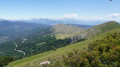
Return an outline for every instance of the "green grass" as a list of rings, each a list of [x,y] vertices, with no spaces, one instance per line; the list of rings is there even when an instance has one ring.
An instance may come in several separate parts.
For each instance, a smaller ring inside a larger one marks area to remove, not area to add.
[[[104,33],[113,29],[119,26],[120,26],[120,24],[114,21],[110,21],[99,25],[97,25],[91,28],[86,31],[87,32],[86,37],[88,39],[94,36],[96,36],[100,34]]]
[[[80,36],[81,33],[85,33],[83,32],[73,32],[75,33],[65,34],[55,34],[55,37],[58,39],[64,39],[70,37],[74,37],[74,36],[79,34]]]

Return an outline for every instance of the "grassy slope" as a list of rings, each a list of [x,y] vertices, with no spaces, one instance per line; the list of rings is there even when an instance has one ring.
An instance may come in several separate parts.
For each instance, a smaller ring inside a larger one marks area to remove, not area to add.
[[[118,25],[119,27],[119,23],[118,23],[114,21],[110,21],[105,23],[104,23],[93,27],[87,30],[87,33],[85,37],[89,39],[90,38],[97,35],[104,33],[113,29],[117,27]]]
[[[106,36],[108,32],[105,33],[100,35],[88,40],[81,42],[70,45],[62,48],[60,48],[55,51],[50,51],[40,54],[30,57],[20,60],[10,63],[7,67],[29,67],[27,66],[32,67],[34,67],[30,64],[33,63],[34,65],[34,66],[39,64],[39,63],[44,61],[48,59],[50,57],[55,57],[63,55],[66,55],[66,53],[73,50],[74,49],[79,49],[80,50],[84,48],[87,48],[89,43],[90,43],[94,41],[102,38]],[[117,29],[112,30],[114,31],[110,31],[113,32]],[[118,32],[118,29],[117,30]],[[120,30],[119,31],[120,33]]]
[[[63,24],[60,24],[56,25],[52,27],[51,28],[50,30],[54,31],[51,33],[55,35],[57,39],[64,39],[68,37],[69,37],[75,33],[79,31],[80,32],[82,32],[86,30],[87,29],[80,28],[75,26]]]

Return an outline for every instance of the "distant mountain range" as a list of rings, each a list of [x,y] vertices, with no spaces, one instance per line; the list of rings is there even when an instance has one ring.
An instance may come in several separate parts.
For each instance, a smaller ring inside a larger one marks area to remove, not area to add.
[[[5,21],[1,20],[3,21],[0,21],[0,42],[4,42],[5,41],[10,40],[24,36],[26,36],[34,33],[37,32],[37,31],[32,29],[36,28],[40,28],[39,31],[38,29],[39,33],[41,28],[41,31],[43,29],[50,27],[50,25],[40,24],[31,23],[17,22],[12,22],[4,20]],[[31,32],[33,33],[30,33]]]
[[[62,23],[65,24],[74,24],[87,25],[96,25],[101,24],[107,21],[101,21],[103,20],[99,21],[101,20],[95,21],[90,21],[92,20],[88,21],[75,19],[62,18],[64,19],[52,19],[42,18],[38,19],[32,18],[34,19],[27,19],[13,20],[8,20],[6,21],[17,22],[23,22],[32,23],[43,24],[54,25]],[[0,20],[4,20],[5,19],[0,19]]]
[[[6,20],[0,19],[0,33],[1,31],[0,36],[0,42],[2,42],[15,39],[16,38],[22,37],[24,34],[24,36],[31,35],[34,33],[39,31],[40,33],[40,27],[42,31],[42,29],[45,29],[51,26],[52,25],[62,23],[64,23],[68,25],[76,26],[81,28],[86,29],[93,27],[93,25],[83,25],[71,23],[75,21],[68,21],[70,22],[63,20],[56,20],[42,19],[27,20],[21,21],[23,20],[19,21],[18,20],[16,21]],[[34,28],[37,28],[37,31],[36,29],[34,30],[36,31],[32,32]],[[77,20],[76,22],[78,22]]]

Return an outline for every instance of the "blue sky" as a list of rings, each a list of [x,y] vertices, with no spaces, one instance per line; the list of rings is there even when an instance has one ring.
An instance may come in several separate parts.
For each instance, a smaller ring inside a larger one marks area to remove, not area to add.
[[[70,15],[70,18],[75,18],[73,17],[85,19],[91,18],[93,19],[97,19],[101,20],[99,18],[103,19],[103,17],[105,18],[109,16],[111,16],[113,19],[113,16],[115,16],[114,19],[117,15],[117,20],[119,15],[120,17],[120,0],[114,0],[111,2],[108,0],[0,0],[0,18],[5,19],[17,19],[34,18],[56,18],[65,17],[69,18]]]

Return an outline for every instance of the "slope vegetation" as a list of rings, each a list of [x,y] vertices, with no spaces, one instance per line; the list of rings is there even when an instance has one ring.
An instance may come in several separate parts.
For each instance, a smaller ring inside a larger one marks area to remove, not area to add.
[[[89,38],[90,38],[103,33],[111,30],[115,28],[120,25],[120,24],[114,21],[109,21],[111,22],[107,22],[93,27],[87,30],[86,36],[84,37]]]
[[[119,57],[120,51],[120,31],[117,32],[113,32],[112,34],[112,32],[105,36],[104,38],[97,40],[90,44],[89,45],[87,50],[83,50],[81,51],[75,50],[71,52],[68,53],[67,57],[64,56],[58,60],[58,58],[53,60],[54,59],[50,60],[52,59],[48,60],[52,63],[48,65],[45,66],[52,67],[57,67],[55,66],[62,67],[118,67],[120,66],[119,62],[120,56]]]
[[[116,26],[120,26],[119,25],[119,24],[115,22],[112,22],[111,22],[107,23],[107,24],[114,25],[114,23],[116,24],[115,25],[115,26],[107,27],[107,26],[108,25],[104,24],[102,26],[100,25],[101,27],[98,28],[99,29],[100,28],[101,30],[101,31],[103,31],[98,34],[96,34],[100,36],[96,36],[92,38],[85,41],[79,42],[71,45],[65,46],[67,47],[60,48],[55,51],[50,51],[43,53],[33,56],[23,59],[10,63],[7,67],[31,67],[35,66],[36,67],[40,66],[40,63],[44,61],[46,61],[50,59],[55,57],[56,58],[60,57],[64,55],[67,55],[67,53],[72,51],[73,49],[80,50],[87,49],[88,48],[88,44],[92,43],[97,40],[101,39],[107,36],[108,34],[108,33],[117,32],[115,31],[120,32],[120,28]],[[104,28],[110,28],[108,29],[107,29],[104,31],[102,29]],[[104,34],[101,33],[104,32],[105,32],[107,33],[102,33]],[[95,26],[94,30],[96,28]],[[103,26],[104,26],[106,27],[102,27]]]

